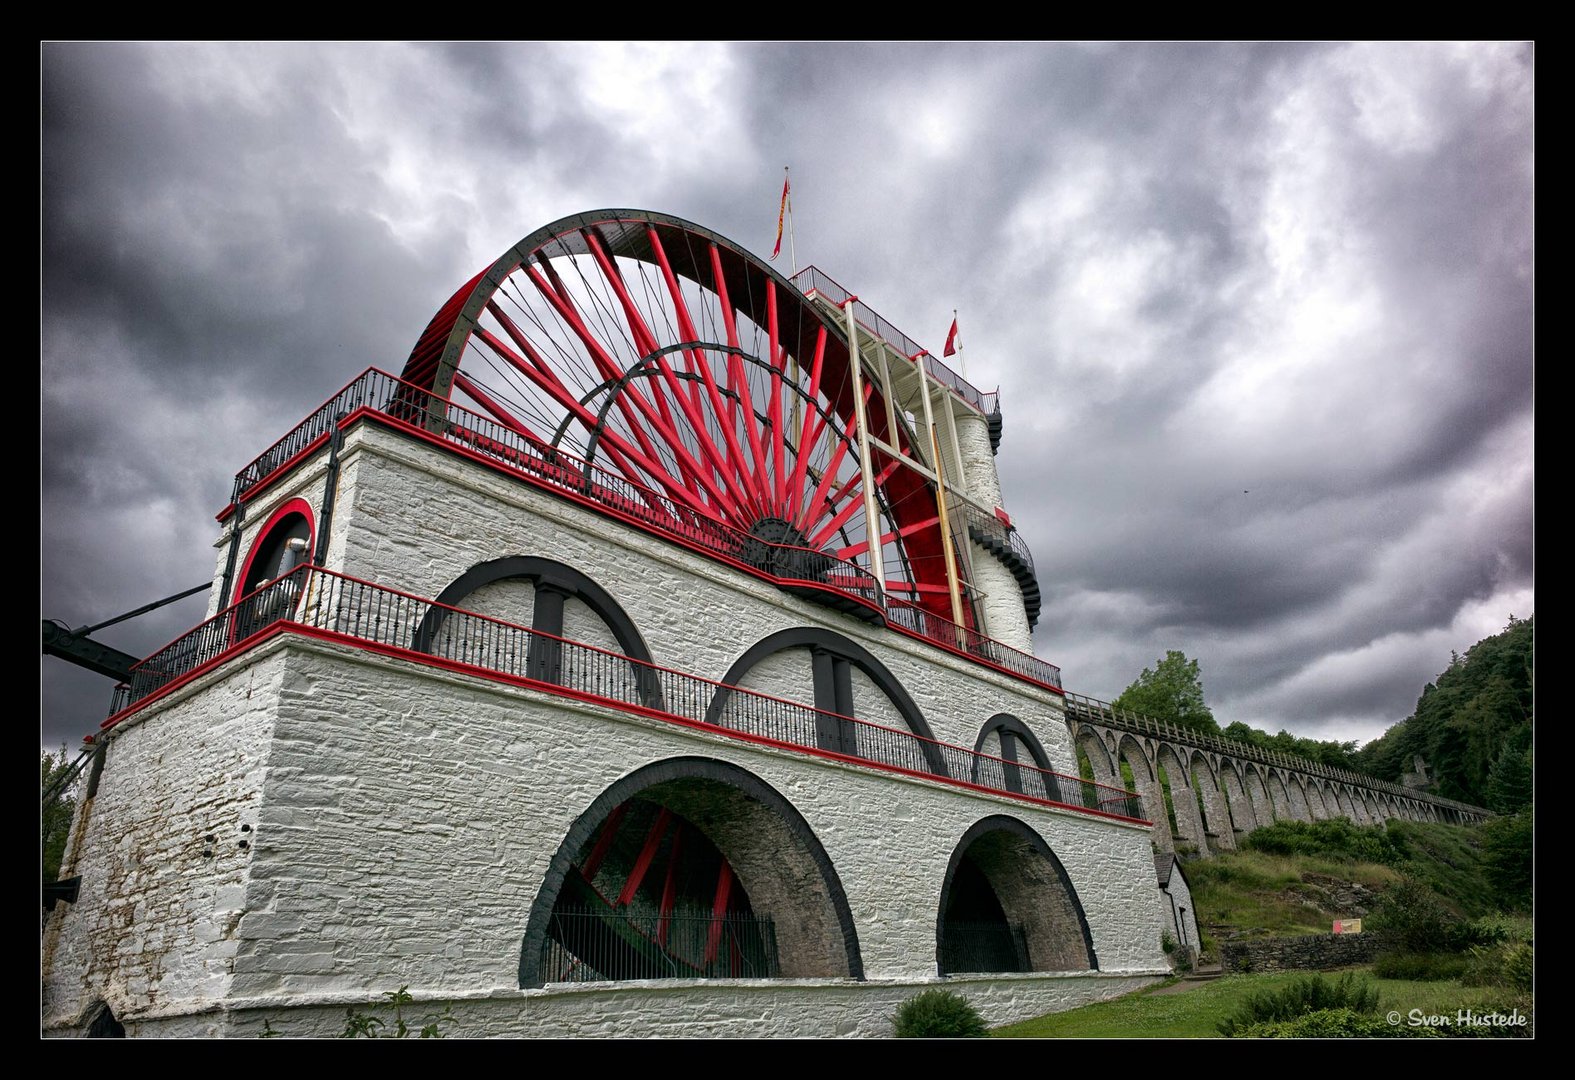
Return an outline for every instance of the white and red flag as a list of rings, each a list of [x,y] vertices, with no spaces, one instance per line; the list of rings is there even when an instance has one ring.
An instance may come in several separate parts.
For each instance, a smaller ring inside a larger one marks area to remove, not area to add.
[[[780,253],[780,249],[784,231],[784,224],[790,203],[790,184],[789,179],[785,174],[779,210],[779,217],[776,234],[775,245],[770,259],[774,261]]]
[[[961,347],[957,318],[954,314],[954,318],[946,339],[943,351],[943,357],[953,356]]]

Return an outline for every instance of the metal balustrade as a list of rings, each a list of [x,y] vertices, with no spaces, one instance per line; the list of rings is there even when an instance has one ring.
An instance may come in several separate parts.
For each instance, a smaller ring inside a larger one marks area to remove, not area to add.
[[[923,353],[926,372],[929,378],[942,385],[979,412],[987,415],[998,408],[999,392],[983,393],[942,361],[934,357],[817,267],[810,265],[793,277],[793,281],[804,293],[817,292],[824,296],[835,306],[840,307],[852,297],[854,304],[855,321],[869,333],[886,342],[909,359]]]
[[[419,662],[435,663],[717,732],[1023,798],[1133,819],[1143,817],[1137,794],[966,748],[648,663],[616,653],[307,565],[268,583],[134,666],[118,711],[104,724],[113,727],[140,703],[268,637],[297,628]]]
[[[365,372],[236,475],[232,506],[240,504],[342,425],[368,417],[504,469],[527,483],[611,514],[642,529],[722,558],[781,583],[839,597],[862,606],[873,618],[944,649],[987,664],[1046,689],[1060,691],[1062,674],[1057,666],[954,623],[913,603],[887,595],[867,568],[824,552],[770,542],[703,516],[662,494],[584,461],[374,368]]]

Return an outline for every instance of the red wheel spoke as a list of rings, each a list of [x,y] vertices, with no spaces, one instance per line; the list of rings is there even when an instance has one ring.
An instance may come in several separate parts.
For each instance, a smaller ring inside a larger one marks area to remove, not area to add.
[[[765,456],[742,359],[737,353],[730,353],[728,362],[729,386],[737,411],[741,412],[754,467],[750,480],[763,510],[769,505],[769,497],[764,483],[765,473]],[[717,247],[713,243],[710,249],[714,275],[729,346],[735,349],[741,348],[734,309],[729,297]]]
[[[724,475],[732,475],[736,481],[732,486],[740,503],[750,506],[757,514],[765,511],[752,484],[747,492],[743,488],[747,483],[748,470],[736,434],[736,413],[730,423],[709,363],[699,350],[684,350],[690,374],[698,372],[705,387],[706,395],[724,438],[728,466],[724,467]],[[675,307],[681,336],[687,341],[699,341],[700,337],[655,227],[648,226],[647,233]],[[698,435],[705,432],[704,422],[699,418],[700,399],[697,387],[694,399],[696,410],[691,422],[695,424]],[[727,308],[726,315],[731,324],[729,344],[736,346],[736,327],[731,310]],[[717,262],[717,251],[713,243],[711,250],[714,271],[720,281],[720,268]],[[737,358],[729,354],[729,363],[735,362]],[[725,290],[721,298],[726,306]],[[736,482],[741,477],[745,484]]]
[[[658,813],[647,834],[646,839],[634,865],[630,872],[616,901],[615,906],[627,906],[637,894],[647,872],[672,819],[671,811],[664,807]]]
[[[483,420],[451,410],[443,437],[535,482],[543,480],[681,537],[715,533],[712,522],[751,533],[766,543],[803,547],[865,565],[883,549],[891,592],[939,613],[947,581],[935,486],[899,466],[917,450],[876,381],[862,386],[872,436],[886,440],[863,471],[851,385],[853,356],[843,343],[843,318],[779,280],[765,263],[699,227],[637,210],[565,217],[512,248],[446,302],[421,334],[403,373],[417,390],[470,406]],[[825,587],[863,588],[861,574],[852,565],[816,577]],[[683,908],[686,877],[681,870],[675,885]],[[647,884],[665,868],[658,861],[647,867]],[[423,421],[438,431],[435,412]]]
[[[720,520],[716,512],[681,484],[674,480],[661,464],[627,442],[616,432],[603,427],[598,438],[626,476],[639,482],[642,474],[661,487],[673,498],[711,519]],[[542,377],[516,356],[516,368],[533,380],[588,430],[597,429],[597,418],[552,380]],[[483,328],[478,328],[474,335],[493,350],[506,358],[513,352],[507,345]]]
[[[658,461],[660,456],[636,416],[636,410],[643,415],[646,422],[662,434],[679,465],[682,484],[695,495],[700,497],[702,489],[716,507],[728,509],[731,501],[712,483],[708,472],[697,463],[669,424],[664,422],[658,410],[630,384],[630,393],[615,395],[615,401],[624,415],[627,424],[647,456]],[[623,374],[604,347],[586,325],[570,299],[554,290],[533,267],[526,266],[525,271],[540,292],[582,341],[604,379],[616,385]],[[720,517],[714,509],[706,509],[707,516]]]
[[[712,912],[713,920],[709,929],[704,964],[709,965],[715,961],[717,956],[723,928],[722,919],[728,908],[733,880],[730,867],[724,857],[720,865]]]
[[[796,517],[801,506],[807,465],[824,422],[817,414],[820,381],[827,339],[827,329],[822,325],[818,331],[807,394],[807,402],[795,454],[795,463],[788,487],[782,516],[791,521]]]
[[[665,357],[657,355],[655,362],[714,472],[728,488],[733,502],[738,505],[746,505],[749,497],[736,483],[730,465],[707,434],[706,427],[698,408],[698,398],[692,400],[685,394]],[[656,338],[635,305],[622,276],[606,255],[598,238],[593,233],[585,233],[587,242],[604,276],[618,297],[642,350],[649,356],[660,350]],[[696,340],[686,309],[679,307],[680,330],[686,340]],[[662,394],[655,395],[669,429],[673,427],[673,421]],[[665,254],[661,250],[653,228],[651,237],[660,258],[665,262]],[[675,279],[672,283],[675,301],[681,303]],[[702,361],[705,377],[709,381],[709,365]],[[666,270],[667,277],[671,278],[671,270]]]
[[[629,804],[625,802],[620,804],[609,814],[600,831],[595,847],[581,868],[581,872],[587,881],[591,881],[595,876],[602,862],[616,837]]]
[[[838,441],[827,466],[804,512],[803,519],[795,524],[801,530],[807,530],[813,523],[823,501],[827,512],[831,512],[836,500],[836,492],[826,493],[836,481],[837,473],[843,459],[849,452],[851,445],[847,438]],[[859,479],[856,472],[847,482],[854,483]]]
[[[768,410],[768,422],[772,437],[772,513],[777,514],[785,513],[785,487],[784,438],[782,420],[782,369],[785,363],[785,352],[780,346],[776,289],[774,279],[767,278],[766,297],[769,347],[768,357],[771,374],[771,392]]]
[[[503,406],[488,395],[462,372],[455,372],[455,382],[463,391],[474,399],[501,424],[535,443],[542,442],[527,426],[516,418]]]
[[[682,842],[685,831],[682,822],[673,831],[663,889],[659,907],[659,916],[657,930],[657,943],[665,947],[667,941],[672,913],[676,905],[678,870],[682,853]]]

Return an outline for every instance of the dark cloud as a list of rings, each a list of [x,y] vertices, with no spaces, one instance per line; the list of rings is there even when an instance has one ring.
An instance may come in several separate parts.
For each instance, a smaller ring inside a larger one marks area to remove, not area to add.
[[[396,368],[433,311],[457,285],[537,226],[579,209],[636,205],[689,217],[760,252],[770,249],[781,166],[793,164],[798,263],[816,263],[917,340],[937,347],[957,307],[971,379],[1002,388],[1007,431],[999,460],[1007,503],[1035,550],[1048,601],[1035,645],[1084,693],[1111,696],[1169,647],[1200,657],[1217,715],[1307,734],[1368,738],[1404,715],[1455,650],[1531,609],[1532,70],[1529,48],[1512,45],[499,45],[407,46],[46,44],[42,61],[42,604],[44,616],[89,623],[204,579],[232,474],[327,395],[369,365]],[[102,714],[108,684],[51,660],[42,665],[45,744],[88,731]],[[104,639],[140,656],[201,619],[198,600],[104,631]]]

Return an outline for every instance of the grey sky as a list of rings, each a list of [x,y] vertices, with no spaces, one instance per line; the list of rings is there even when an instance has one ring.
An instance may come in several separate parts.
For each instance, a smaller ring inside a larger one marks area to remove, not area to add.
[[[798,252],[936,353],[957,307],[971,380],[1003,391],[1005,500],[1036,554],[1046,601],[1035,650],[1063,666],[1068,688],[1109,698],[1170,647],[1199,658],[1216,716],[1316,737],[1369,738],[1405,715],[1451,654],[1532,610],[1533,61],[1527,45],[708,45],[45,45],[42,50],[42,615],[80,626],[197,583],[213,572],[215,524],[235,471],[368,364],[397,370],[429,317],[460,283],[534,228],[574,211],[621,205],[675,213],[769,254],[783,164],[792,164]],[[75,742],[102,719],[109,681],[43,660],[43,743]],[[104,632],[107,642],[141,656],[201,619],[200,598]]]

